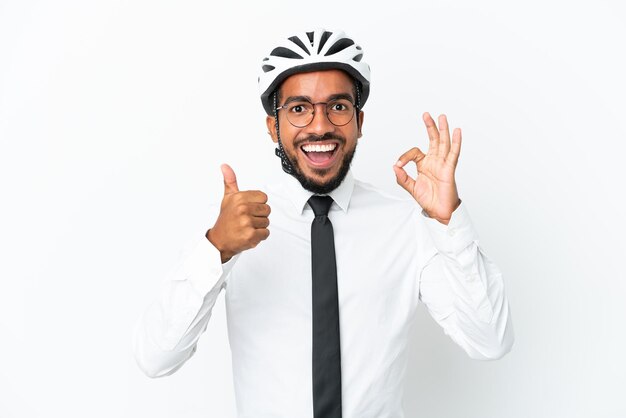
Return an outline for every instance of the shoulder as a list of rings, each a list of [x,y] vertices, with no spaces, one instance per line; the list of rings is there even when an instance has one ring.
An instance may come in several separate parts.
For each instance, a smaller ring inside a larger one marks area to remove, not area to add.
[[[415,216],[421,212],[421,208],[414,199],[409,196],[403,196],[392,193],[382,188],[355,178],[354,189],[351,201],[351,208],[354,203],[354,208],[361,208],[365,210],[377,209],[396,214],[396,215]]]
[[[407,241],[414,241],[418,244],[420,260],[428,260],[436,251],[432,241],[427,223],[428,219],[423,213],[423,209],[412,196],[405,192],[398,195],[368,183],[356,180],[350,209],[361,213],[369,218],[373,218],[388,231],[392,231],[401,240],[403,236]]]
[[[298,208],[295,206],[304,205],[306,201],[306,196],[303,197],[303,190],[294,187],[287,182],[283,181],[284,182],[264,183],[262,190],[268,195],[268,203],[272,209],[272,213],[292,212],[295,208],[300,210],[293,213],[301,213],[302,207]]]
[[[410,196],[403,196],[392,193],[380,187],[355,178],[354,185],[353,197],[364,198],[379,202],[383,204],[396,205],[401,207],[404,206],[414,206],[416,203],[414,199],[410,198]]]
[[[276,202],[287,202],[289,199],[289,190],[284,182],[276,182],[272,183],[265,183],[260,189],[268,195],[268,200]]]

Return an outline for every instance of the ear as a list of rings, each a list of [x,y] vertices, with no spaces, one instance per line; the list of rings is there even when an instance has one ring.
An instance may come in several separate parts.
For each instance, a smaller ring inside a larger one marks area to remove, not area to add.
[[[364,113],[363,111],[359,111],[359,115],[358,134],[358,138],[361,138],[362,136],[362,128],[364,117]]]
[[[278,142],[278,138],[276,130],[276,125],[275,118],[271,116],[267,116],[266,119],[266,123],[268,131],[269,136],[270,135],[273,142],[276,143]]]

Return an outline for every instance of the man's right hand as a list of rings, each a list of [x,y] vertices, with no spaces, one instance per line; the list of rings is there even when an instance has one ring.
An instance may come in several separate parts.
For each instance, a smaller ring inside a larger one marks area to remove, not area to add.
[[[248,191],[239,191],[235,174],[231,167],[223,163],[221,167],[224,181],[224,194],[218,218],[214,226],[207,231],[206,238],[220,251],[222,263],[226,262],[235,255],[245,250],[256,247],[260,241],[265,240],[269,235],[269,221],[270,207],[266,204],[268,199],[266,194],[258,190]]]

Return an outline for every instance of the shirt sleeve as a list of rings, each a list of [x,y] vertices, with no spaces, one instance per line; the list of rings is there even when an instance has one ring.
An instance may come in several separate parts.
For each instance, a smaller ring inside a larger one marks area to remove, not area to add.
[[[203,234],[190,247],[190,251],[185,251],[179,263],[161,283],[159,298],[151,303],[137,322],[133,337],[133,349],[136,361],[143,372],[148,376],[154,378],[170,375],[179,369],[195,353],[199,337],[206,330],[212,309],[222,288],[226,287],[227,278],[239,255],[234,256],[226,263],[222,264],[219,252]]]
[[[505,292],[503,277],[498,267],[487,256],[479,244],[478,237],[463,201],[452,215],[449,225],[445,225],[429,217],[422,210],[422,221],[429,233],[418,235],[430,238],[424,245],[432,247],[431,256],[427,257],[419,271],[419,298],[426,306],[430,314],[449,336],[473,359],[491,360],[500,358],[511,350],[514,340],[514,334],[509,306]]]

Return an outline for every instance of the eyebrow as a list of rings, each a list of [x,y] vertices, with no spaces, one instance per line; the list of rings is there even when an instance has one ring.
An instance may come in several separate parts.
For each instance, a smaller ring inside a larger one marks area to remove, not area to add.
[[[339,94],[334,94],[328,97],[328,102],[335,100],[344,99],[348,100],[354,104],[354,99],[352,95],[347,93],[337,93]],[[312,102],[311,97],[307,96],[289,96],[286,100],[283,106],[288,104],[292,102],[305,101]]]

